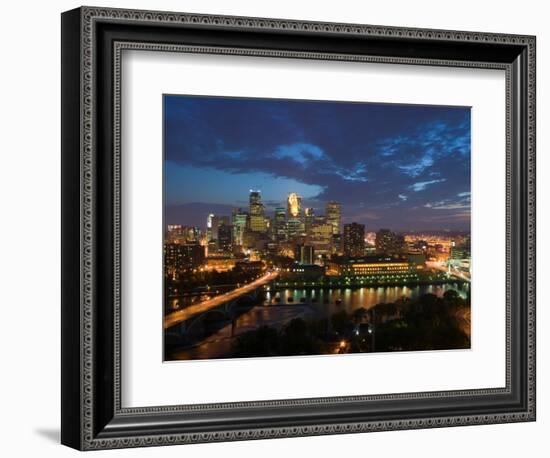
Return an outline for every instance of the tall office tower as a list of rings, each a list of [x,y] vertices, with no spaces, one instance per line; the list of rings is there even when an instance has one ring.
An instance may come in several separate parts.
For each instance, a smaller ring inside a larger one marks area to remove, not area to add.
[[[329,201],[326,205],[326,218],[328,223],[332,225],[333,229],[333,234],[341,234],[341,203],[334,201]]]
[[[355,257],[364,255],[365,247],[365,243],[364,239],[365,233],[365,226],[354,222],[353,223],[344,225],[344,239],[343,243],[344,247],[344,254],[347,256],[351,256]]]
[[[376,235],[376,239],[375,244],[377,253],[388,255],[398,255],[403,253],[405,249],[405,242],[403,237],[396,234],[388,229],[380,229]]]
[[[287,214],[288,218],[287,223],[287,239],[291,240],[302,234],[304,230],[303,216],[301,212],[301,197],[294,193],[289,193],[287,200]]]
[[[274,226],[273,231],[275,240],[278,242],[285,242],[287,234],[286,219],[286,211],[284,207],[275,207],[274,222]]]
[[[310,207],[306,207],[308,208],[304,208],[304,228],[306,235],[309,235],[311,228],[315,218],[314,211],[314,209]]]
[[[302,221],[298,218],[289,218],[286,223],[286,236],[287,240],[292,240],[301,235],[303,231],[303,225]]]
[[[199,228],[194,226],[190,226],[192,227],[184,227],[184,234],[186,242],[199,242],[201,236],[201,232]]]
[[[323,218],[317,218],[310,228],[310,233],[307,238],[309,245],[313,246],[316,256],[327,257],[331,255],[333,250],[332,231],[332,226]]]
[[[244,242],[243,243],[244,234],[246,229],[248,214],[240,208],[234,208],[232,214],[233,238],[233,244],[236,245],[242,246]]]
[[[306,265],[310,265],[314,264],[314,247],[310,245],[297,244],[295,251],[295,260],[300,264]]]
[[[218,228],[218,246],[219,250],[227,253],[231,252],[232,248],[232,233],[233,229],[232,226],[228,225],[222,223]]]
[[[287,200],[287,210],[289,218],[294,218],[298,219],[301,215],[301,197],[294,193],[289,193]]]
[[[208,218],[210,222],[210,239],[207,241],[217,241],[219,236],[218,230],[221,225],[225,225],[230,226],[230,218],[225,215],[216,215],[210,214]],[[207,229],[208,231],[208,224]]]
[[[261,200],[261,191],[250,190],[249,201],[249,227],[252,232],[260,232],[265,233],[267,229],[265,218],[265,211],[264,206]]]
[[[207,238],[207,242],[210,242],[212,239],[213,241],[212,232],[213,220],[215,215],[211,213],[210,213],[207,218],[206,231]]]

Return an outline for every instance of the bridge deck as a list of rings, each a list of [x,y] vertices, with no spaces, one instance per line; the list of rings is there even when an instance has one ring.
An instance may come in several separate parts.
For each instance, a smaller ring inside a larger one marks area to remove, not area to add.
[[[269,272],[253,282],[231,291],[214,297],[198,304],[192,305],[182,310],[173,312],[165,316],[164,321],[164,329],[167,329],[173,326],[189,319],[196,315],[212,310],[224,303],[235,299],[244,294],[246,294],[275,279],[279,273],[276,272]]]

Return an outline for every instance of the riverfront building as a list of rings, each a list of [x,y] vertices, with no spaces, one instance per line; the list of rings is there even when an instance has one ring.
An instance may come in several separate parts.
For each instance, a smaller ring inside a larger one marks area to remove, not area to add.
[[[371,257],[343,257],[329,260],[326,273],[329,276],[352,277],[388,277],[397,279],[410,276],[412,274],[417,274],[424,268],[423,264],[405,259],[397,259],[390,257],[382,257],[375,256]]]

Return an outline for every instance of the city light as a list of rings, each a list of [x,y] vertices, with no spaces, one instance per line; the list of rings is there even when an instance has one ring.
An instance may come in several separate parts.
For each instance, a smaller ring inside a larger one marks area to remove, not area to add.
[[[394,297],[409,296],[416,285],[444,285],[450,282],[469,283],[469,236],[427,234],[398,234],[388,229],[366,232],[364,225],[354,222],[342,224],[342,205],[336,201],[327,202],[324,213],[311,207],[302,209],[301,197],[295,192],[286,195],[286,207],[279,206],[271,213],[264,204],[260,190],[250,190],[248,209],[235,208],[231,215],[209,214],[204,228],[173,224],[167,225],[164,249],[165,280],[168,292],[164,328],[170,330],[182,323],[201,319],[214,311],[219,311],[217,317],[246,314],[249,308],[236,305],[242,299],[250,300],[277,313],[281,309],[275,305],[300,308],[329,303],[341,310],[342,303],[348,304],[354,288],[361,288],[361,297],[365,300],[363,288],[376,288],[377,295],[391,287]],[[339,330],[346,339],[337,340],[336,353],[348,353],[352,339],[358,339],[367,351],[372,351],[370,340],[364,340],[365,333],[374,337],[373,324],[362,330],[360,322],[349,331]],[[346,294],[327,299],[317,298],[324,289],[346,287]]]

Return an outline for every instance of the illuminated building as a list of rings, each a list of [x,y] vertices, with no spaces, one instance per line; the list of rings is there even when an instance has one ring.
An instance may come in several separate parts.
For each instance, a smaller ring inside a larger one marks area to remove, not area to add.
[[[285,242],[282,242],[278,244],[278,255],[288,258],[292,258],[293,259],[295,255],[295,244],[289,241]]]
[[[371,232],[365,232],[365,242],[366,246],[373,247],[375,247],[376,243],[376,232],[369,231]]]
[[[228,256],[213,256],[207,258],[203,269],[207,271],[211,271],[215,270],[221,272],[232,270],[236,266],[236,261],[234,257]]]
[[[308,233],[309,235],[310,230],[315,218],[314,209],[309,207],[304,209],[304,230],[307,236]]]
[[[209,241],[213,240],[212,233],[212,229],[214,214],[213,215],[212,213],[207,216],[207,223],[206,227],[207,227],[206,231],[207,237],[207,242],[211,242]]]
[[[167,225],[167,230],[165,239],[166,243],[178,243],[199,242],[201,237],[201,232],[198,227],[194,227],[178,225]]]
[[[412,244],[422,241],[430,246],[440,245],[442,248],[442,250],[448,252],[452,243],[456,242],[460,243],[462,237],[456,237],[454,238],[447,235],[427,234],[422,233],[420,234],[407,234],[404,238],[407,243]]]
[[[205,247],[200,245],[197,243],[186,243],[182,244],[170,243],[164,244],[164,254],[165,272],[172,276],[176,276],[180,271],[198,267],[205,261]]]
[[[291,240],[302,234],[303,230],[302,220],[295,218],[289,218],[286,225],[287,233],[287,240]]]
[[[355,277],[385,277],[399,279],[405,279],[412,274],[415,274],[423,268],[424,265],[402,259],[398,259],[387,257],[374,256],[372,257],[364,257],[342,258],[334,259],[328,262],[327,271],[327,275],[332,276]]]
[[[187,236],[185,232],[185,227],[180,224],[169,224],[166,228],[166,243],[183,243],[187,242]]]
[[[361,256],[364,254],[365,244],[364,237],[365,239],[365,226],[354,222],[353,223],[344,225],[344,230],[343,249],[345,256]]]
[[[255,191],[250,189],[249,202],[249,227],[251,231],[256,232],[260,232],[264,233],[267,231],[267,227],[265,217],[265,209],[263,204],[261,200],[261,194],[259,190]]]
[[[298,263],[304,265],[309,265],[314,264],[314,247],[311,245],[302,245],[300,244],[296,246],[295,254],[295,258]]]
[[[309,236],[307,238],[308,244],[312,246],[317,257],[326,257],[331,255],[333,250],[332,240],[333,236],[333,226],[322,219],[318,222],[315,222],[311,227]]]
[[[167,243],[180,243],[185,240],[183,225],[167,225],[166,237],[165,238]]]
[[[464,239],[461,243],[457,243],[453,241],[451,244],[449,258],[449,267],[457,268],[469,272],[470,268],[471,250],[470,237]]]
[[[300,218],[301,214],[301,197],[294,193],[289,193],[287,200],[287,212],[290,218]]]
[[[388,229],[380,229],[376,235],[376,250],[379,254],[390,255],[398,255],[403,253],[405,249],[405,244],[404,237],[398,235]]]
[[[301,212],[301,198],[295,193],[290,193],[287,198],[287,213],[288,217],[286,229],[287,229],[287,239],[291,240],[302,234],[304,230],[304,227]]]
[[[329,201],[326,205],[326,219],[328,223],[332,226],[333,230],[333,234],[341,234],[341,204],[335,201]]]
[[[199,242],[201,239],[202,233],[201,235],[201,230],[197,227],[187,227],[185,228],[186,238],[187,242]]]
[[[244,212],[239,208],[235,208],[237,209],[233,209],[232,217],[233,235],[233,244],[235,245],[242,246],[248,218],[248,214]]]
[[[218,241],[218,230],[219,226],[223,224],[226,225],[230,225],[230,221],[228,216],[222,216],[213,214],[209,214],[207,218],[207,238],[208,242],[214,241]]]
[[[294,264],[290,266],[281,270],[279,274],[280,278],[284,286],[284,281],[287,280],[294,281],[298,280],[303,281],[318,281],[322,278],[325,273],[324,267],[317,265],[306,265]]]
[[[334,254],[343,255],[343,236],[341,233],[335,234],[333,232],[332,237],[332,253]]]
[[[245,251],[250,250],[255,250],[264,252],[267,248],[267,246],[271,241],[265,232],[255,232],[249,229],[245,231],[243,239],[243,247]]]
[[[235,269],[238,269],[244,272],[251,273],[256,273],[260,274],[265,268],[265,264],[261,261],[237,261],[235,264]]]
[[[274,238],[277,242],[281,242],[285,241],[287,236],[286,217],[286,212],[285,208],[281,207],[275,208],[274,221],[274,225],[273,232]]]
[[[227,252],[231,252],[232,246],[232,236],[233,228],[229,225],[221,224],[218,228],[218,247],[220,251]]]

